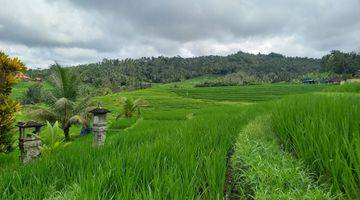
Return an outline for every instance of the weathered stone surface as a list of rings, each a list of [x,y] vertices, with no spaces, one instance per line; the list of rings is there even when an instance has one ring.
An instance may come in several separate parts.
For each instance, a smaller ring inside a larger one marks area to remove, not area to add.
[[[38,158],[41,154],[41,147],[42,143],[40,139],[41,138],[31,137],[26,137],[19,139],[20,154],[21,152],[20,158],[23,163],[26,163],[34,159]]]
[[[93,126],[94,140],[94,145],[102,145],[105,143],[106,137],[106,113],[104,114],[99,114],[94,116]]]

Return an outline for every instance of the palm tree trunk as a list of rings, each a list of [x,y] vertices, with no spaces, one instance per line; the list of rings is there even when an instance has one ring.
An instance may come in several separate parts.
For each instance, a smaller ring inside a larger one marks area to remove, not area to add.
[[[65,127],[63,130],[66,142],[67,141],[71,140],[70,139],[69,130],[70,127]]]

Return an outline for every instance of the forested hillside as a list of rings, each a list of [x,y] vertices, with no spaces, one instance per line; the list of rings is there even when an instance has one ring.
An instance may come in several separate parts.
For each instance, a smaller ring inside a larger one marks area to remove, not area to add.
[[[116,59],[103,59],[101,62],[81,65],[70,67],[77,74],[83,83],[98,87],[110,87],[113,91],[125,87],[139,88],[143,87],[147,87],[149,83],[165,83],[178,81],[192,78],[204,75],[223,75],[241,71],[253,76],[273,82],[283,81],[287,81],[297,76],[320,69],[320,60],[318,59],[295,57],[287,57],[280,54],[272,53],[267,55],[263,54],[254,54],[240,52],[226,56],[204,56],[191,58],[173,57],[157,57],[134,59],[126,59],[122,60]],[[45,77],[49,74],[49,70],[29,70],[28,75],[35,77]]]

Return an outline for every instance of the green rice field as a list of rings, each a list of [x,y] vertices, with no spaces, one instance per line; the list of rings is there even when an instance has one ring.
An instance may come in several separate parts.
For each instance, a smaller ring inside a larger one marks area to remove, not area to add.
[[[287,84],[276,84],[204,88],[196,88],[192,82],[158,85],[151,88],[129,92],[122,92],[92,98],[111,111],[107,119],[108,127],[106,143],[101,147],[94,147],[92,134],[82,137],[77,137],[79,128],[70,129],[75,140],[58,150],[26,165],[19,164],[19,150],[8,154],[0,154],[0,199],[355,199],[360,197],[359,177],[360,173],[360,123],[360,96],[355,92],[339,93],[343,86]],[[135,98],[141,97],[149,102],[149,106],[143,109],[141,117],[116,120],[116,116],[122,109],[119,99],[124,96]],[[26,89],[26,84],[20,83],[14,90],[15,96],[19,96]],[[17,119],[28,119],[27,112],[32,107],[26,107],[17,115]],[[48,134],[44,131],[40,134]]]
[[[319,91],[323,90],[325,88],[330,87],[327,85],[317,85],[285,84],[265,84],[263,85],[259,85],[241,86],[243,87],[235,86],[218,87],[198,88],[193,88],[173,89],[173,91],[179,95],[190,98],[201,99],[207,99],[221,101],[237,101],[254,102],[274,100],[287,95],[307,93]]]

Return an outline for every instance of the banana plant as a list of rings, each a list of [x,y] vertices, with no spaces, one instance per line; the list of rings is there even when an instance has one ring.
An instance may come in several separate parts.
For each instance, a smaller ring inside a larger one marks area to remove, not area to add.
[[[62,140],[60,135],[61,130],[57,121],[52,125],[51,124],[51,123],[47,121],[47,124],[46,129],[42,135],[41,137],[44,142],[44,143],[41,147],[41,152],[46,155],[62,147],[64,147],[70,143],[62,143]]]

